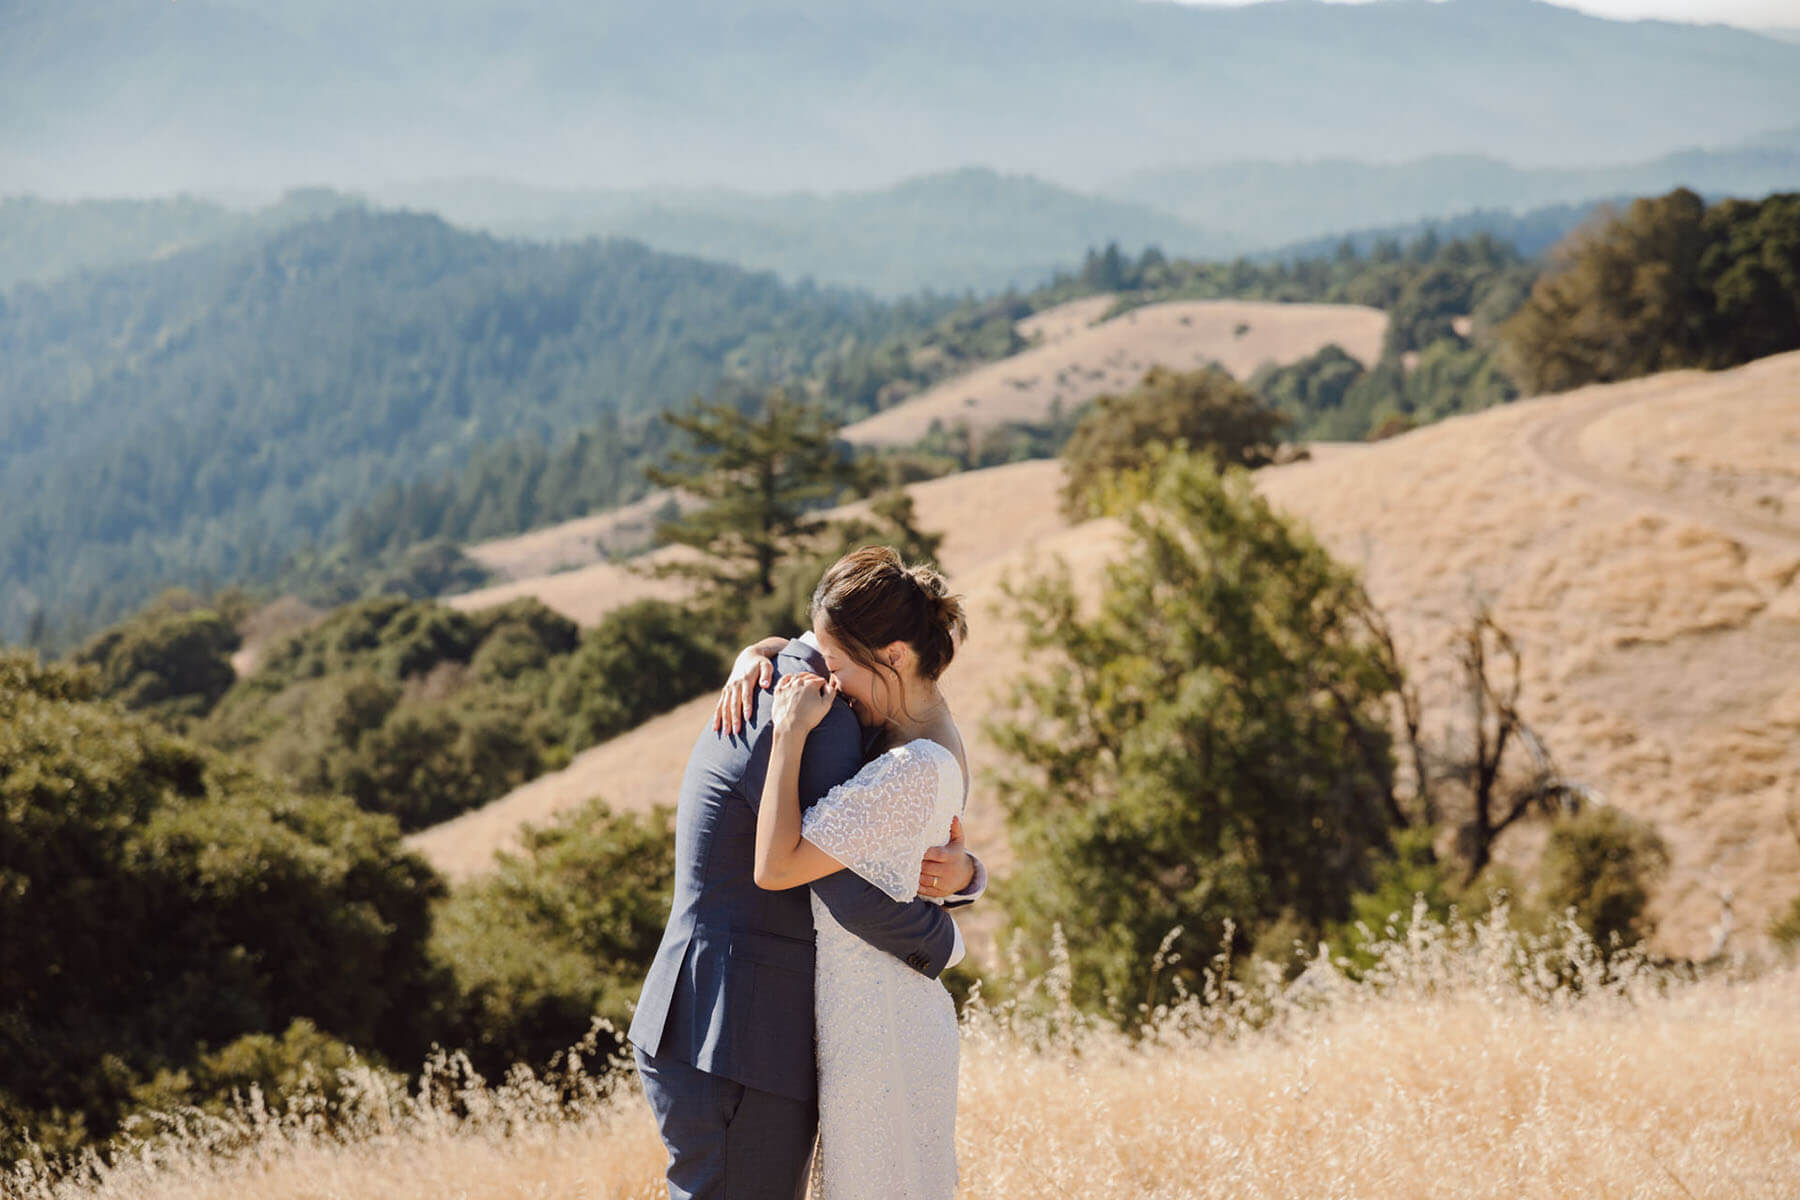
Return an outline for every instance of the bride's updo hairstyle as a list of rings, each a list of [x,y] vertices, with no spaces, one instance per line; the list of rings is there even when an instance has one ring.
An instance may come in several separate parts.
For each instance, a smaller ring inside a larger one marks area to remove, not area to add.
[[[879,650],[897,640],[907,643],[916,654],[919,674],[924,680],[936,680],[952,659],[957,645],[968,634],[962,599],[950,593],[944,576],[924,565],[906,566],[896,551],[886,546],[866,546],[843,556],[823,575],[811,599],[811,617],[825,627],[853,660],[878,675],[898,676],[881,655]]]

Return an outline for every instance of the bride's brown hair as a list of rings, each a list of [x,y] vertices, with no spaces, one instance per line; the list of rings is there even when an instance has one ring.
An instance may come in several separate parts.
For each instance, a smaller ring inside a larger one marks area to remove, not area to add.
[[[843,556],[822,577],[811,598],[811,617],[821,622],[852,659],[878,676],[885,672],[899,682],[898,673],[879,655],[879,648],[901,640],[914,650],[921,678],[935,681],[952,660],[957,644],[967,636],[967,623],[961,597],[950,593],[945,577],[927,565],[906,565],[896,551],[886,546],[866,546]]]

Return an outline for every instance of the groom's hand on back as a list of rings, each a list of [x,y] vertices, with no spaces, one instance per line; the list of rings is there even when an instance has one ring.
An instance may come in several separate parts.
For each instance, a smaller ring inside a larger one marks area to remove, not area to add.
[[[961,892],[973,882],[975,875],[974,859],[965,850],[960,817],[953,817],[949,842],[926,851],[921,867],[918,891],[920,896],[930,898],[946,898]]]

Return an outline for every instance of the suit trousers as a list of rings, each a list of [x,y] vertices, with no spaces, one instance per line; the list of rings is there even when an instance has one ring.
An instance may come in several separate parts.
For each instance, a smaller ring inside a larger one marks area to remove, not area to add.
[[[669,1154],[667,1173],[670,1200],[804,1200],[819,1118],[816,1100],[803,1101],[755,1089],[682,1062],[652,1056],[634,1047],[640,1080]]]

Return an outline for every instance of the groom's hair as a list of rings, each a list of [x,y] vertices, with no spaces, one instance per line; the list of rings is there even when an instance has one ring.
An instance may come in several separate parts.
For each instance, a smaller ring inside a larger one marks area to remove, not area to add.
[[[917,655],[920,676],[934,681],[950,663],[958,643],[967,636],[967,624],[961,597],[951,594],[945,577],[927,565],[906,565],[895,550],[887,546],[865,546],[841,557],[823,576],[812,595],[811,617],[822,621],[842,647],[859,664],[877,673],[895,674],[876,650],[895,641],[905,641]]]

